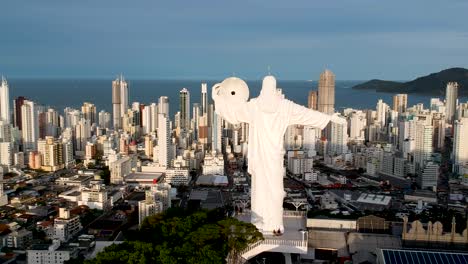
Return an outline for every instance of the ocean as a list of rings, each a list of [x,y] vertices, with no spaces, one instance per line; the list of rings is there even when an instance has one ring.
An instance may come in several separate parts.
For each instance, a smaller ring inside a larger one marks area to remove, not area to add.
[[[58,79],[54,80],[44,79],[8,79],[10,90],[10,96],[11,100],[19,96],[23,96],[40,104],[52,107],[63,114],[64,107],[71,107],[79,109],[84,102],[95,103],[98,113],[101,109],[112,113],[111,97],[112,93],[112,80]],[[157,102],[160,96],[168,96],[170,103],[170,112],[172,117],[179,108],[178,92],[183,88],[190,90],[191,104],[200,102],[201,92],[201,82],[207,82],[209,89],[209,96],[211,102],[211,87],[218,81],[186,80],[126,80],[129,84],[129,102],[139,102],[145,104]],[[339,111],[345,108],[366,109],[375,109],[378,98],[382,99],[391,106],[393,94],[370,91],[354,90],[350,88],[365,81],[336,81],[335,96],[335,109]],[[307,105],[308,91],[317,89],[318,85],[317,81],[284,81],[278,80],[278,87],[282,88],[283,92],[287,98],[302,105]],[[409,94],[408,99],[408,106],[422,102],[427,108],[431,98],[437,96],[417,95]],[[258,96],[261,86],[261,81],[247,81],[250,91],[250,98]],[[460,102],[467,102],[468,98],[460,98]],[[443,100],[443,95],[438,96]]]

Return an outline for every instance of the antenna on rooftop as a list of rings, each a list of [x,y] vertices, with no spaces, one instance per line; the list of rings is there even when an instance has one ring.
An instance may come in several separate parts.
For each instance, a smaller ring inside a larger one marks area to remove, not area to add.
[[[267,68],[268,70],[268,75],[271,75],[271,67],[269,64]]]

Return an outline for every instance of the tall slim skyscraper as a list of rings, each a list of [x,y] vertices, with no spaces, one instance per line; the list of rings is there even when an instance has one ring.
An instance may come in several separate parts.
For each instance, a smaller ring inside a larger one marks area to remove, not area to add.
[[[201,115],[203,115],[207,113],[208,109],[208,104],[207,87],[207,83],[202,83],[201,86],[201,105],[202,109]]]
[[[118,129],[122,128],[122,118],[125,114],[128,108],[128,85],[121,74],[117,79],[112,82],[112,93],[113,115],[113,123],[114,129]]]
[[[10,124],[10,117],[9,98],[9,87],[7,82],[2,75],[2,79],[0,85],[0,119],[5,122],[9,124]]]
[[[160,166],[164,166],[165,167],[169,166],[170,161],[169,158],[170,136],[170,128],[169,119],[167,115],[159,113],[158,117],[158,121],[157,142],[158,148],[157,159]]]
[[[415,149],[414,158],[415,168],[418,170],[422,170],[426,164],[430,161],[433,151],[432,142],[433,132],[433,128],[431,125],[427,125],[424,121],[418,121],[416,125],[415,140]]]
[[[185,88],[183,88],[180,92],[179,94],[180,98],[180,125],[181,129],[189,129],[190,127],[190,92]]]
[[[169,98],[166,96],[161,96],[158,101],[158,114],[166,114],[164,115],[169,116]]]
[[[406,112],[407,106],[407,101],[408,95],[406,94],[397,94],[393,96],[393,110],[396,111],[401,114],[402,113]]]
[[[455,173],[462,174],[463,172],[462,167],[468,165],[468,118],[462,118],[458,121],[455,121],[454,131],[453,146],[453,160],[454,166],[453,170]]]
[[[20,130],[22,130],[22,121],[21,108],[25,100],[28,100],[24,97],[22,96],[18,96],[14,101],[14,125]]]
[[[22,112],[22,132],[23,150],[26,152],[31,151],[35,151],[37,148],[37,141],[39,137],[39,127],[38,112],[36,108],[36,105],[33,101],[25,100],[21,108]]]
[[[335,75],[331,71],[327,69],[320,75],[318,91],[318,111],[329,114],[334,114],[335,96]]]
[[[458,83],[456,82],[448,82],[446,88],[446,115],[447,121],[448,123],[452,123],[454,121],[455,117],[458,95]]]
[[[318,92],[316,91],[309,91],[308,100],[308,108],[315,110],[317,110],[318,96]]]
[[[88,121],[91,125],[96,123],[96,106],[93,104],[88,102],[84,102],[83,106],[81,107],[83,116],[84,119]]]

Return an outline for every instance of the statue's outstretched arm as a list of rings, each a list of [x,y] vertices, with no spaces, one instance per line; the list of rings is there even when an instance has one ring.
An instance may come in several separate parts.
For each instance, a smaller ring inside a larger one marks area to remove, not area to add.
[[[212,98],[215,104],[215,112],[228,122],[232,124],[237,124],[245,122],[245,123],[249,123],[250,121],[249,106],[248,102],[236,103],[230,103],[224,98],[218,94],[220,86],[217,84],[212,87]]]
[[[289,121],[289,125],[305,125],[323,129],[325,128],[332,118],[330,115],[310,109],[287,100],[286,103],[289,109],[289,114],[290,116]]]

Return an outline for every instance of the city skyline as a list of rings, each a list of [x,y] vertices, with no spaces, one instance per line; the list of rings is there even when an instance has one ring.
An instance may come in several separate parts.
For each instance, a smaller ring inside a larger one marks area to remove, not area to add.
[[[122,71],[131,79],[199,79],[221,79],[234,73],[244,79],[260,79],[266,72],[269,65],[279,80],[308,79],[319,74],[325,68],[329,68],[343,80],[364,80],[371,79],[408,80],[421,75],[452,67],[468,67],[466,60],[468,40],[463,10],[467,10],[468,4],[464,1],[397,1],[378,3],[368,0],[360,0],[350,3],[334,1],[321,2],[297,1],[293,4],[277,1],[258,1],[246,3],[219,3],[211,1],[200,1],[196,3],[185,3],[182,9],[179,3],[162,3],[155,1],[143,1],[139,3],[130,3],[123,1],[81,1],[77,3],[65,3],[54,1],[31,2],[26,5],[10,2],[4,3],[1,9],[12,11],[1,14],[0,24],[9,26],[2,27],[2,40],[0,44],[0,72],[10,78],[111,78]],[[205,67],[198,67],[202,61]]]
[[[77,2],[46,0],[20,4],[11,1],[1,5],[0,74],[0,245],[0,263],[188,263],[366,263],[389,264],[412,263],[468,263],[468,39],[466,18],[467,0],[323,1],[300,0],[291,2],[259,0],[230,2],[212,0],[190,1],[164,1],[84,0]]]

